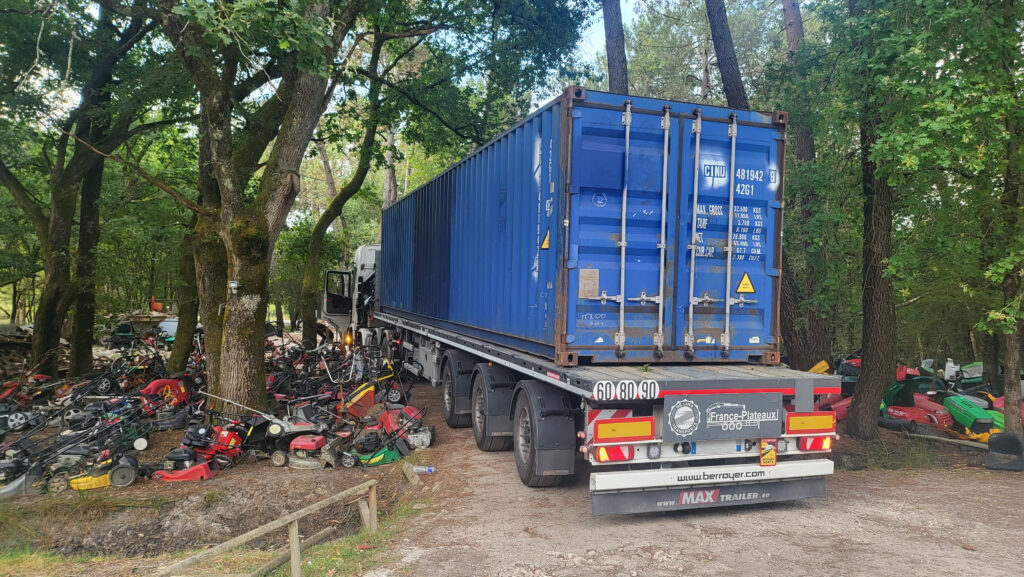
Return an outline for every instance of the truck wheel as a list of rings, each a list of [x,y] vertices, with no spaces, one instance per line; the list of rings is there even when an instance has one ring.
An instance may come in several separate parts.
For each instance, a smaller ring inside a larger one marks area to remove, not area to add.
[[[537,438],[536,433],[536,420],[527,392],[523,391],[517,398],[513,415],[513,433],[514,455],[517,468],[521,480],[527,487],[544,487],[556,485],[563,479],[559,476],[553,475],[536,475]]]
[[[445,422],[452,428],[464,428],[471,425],[471,414],[460,414],[456,413],[455,384],[452,364],[450,361],[445,363],[442,373],[443,405],[443,411]]]
[[[487,436],[485,432],[487,416],[486,411],[485,386],[481,373],[477,372],[473,379],[472,392],[472,426],[475,440],[479,450],[490,452],[507,450],[511,445],[512,438],[501,436]]]

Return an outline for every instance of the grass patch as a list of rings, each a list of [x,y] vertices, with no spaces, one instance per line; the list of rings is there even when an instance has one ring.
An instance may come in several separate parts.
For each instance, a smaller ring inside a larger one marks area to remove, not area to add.
[[[0,577],[35,577],[41,575],[59,575],[65,572],[60,570],[70,564],[80,564],[90,562],[102,561],[103,557],[65,557],[45,551],[35,550],[27,547],[16,549],[0,552]]]
[[[115,497],[101,492],[81,492],[65,497],[50,497],[25,504],[11,503],[0,503],[0,554],[16,553],[23,554],[41,537],[45,535],[45,526],[59,526],[97,517],[112,511],[128,508],[150,508],[158,511],[172,503],[172,500],[155,497],[138,500]]]
[[[880,438],[869,443],[864,454],[866,468],[878,470],[893,470],[931,468],[939,465],[927,441],[919,439],[908,440],[895,443],[886,441]]]
[[[223,493],[219,490],[215,489],[207,492],[202,495],[202,506],[207,509],[212,508],[223,500]]]
[[[22,551],[28,547],[34,539],[38,537],[39,531],[28,515],[25,509],[9,503],[1,503],[0,508],[0,561],[7,555]],[[7,563],[0,563],[1,567]]]
[[[394,554],[390,547],[402,520],[416,512],[412,503],[405,503],[385,519],[380,521],[377,534],[372,534],[365,530],[318,546],[308,550],[303,554],[303,575],[310,577],[352,577],[363,574],[387,561]],[[287,577],[290,573],[288,563],[271,574],[274,577]]]

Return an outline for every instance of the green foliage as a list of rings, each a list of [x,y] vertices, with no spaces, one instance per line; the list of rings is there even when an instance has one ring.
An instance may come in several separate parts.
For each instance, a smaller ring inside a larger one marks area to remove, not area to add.
[[[629,63],[630,90],[637,95],[721,105],[725,103],[703,0],[652,0],[637,5],[637,17],[626,38]],[[763,100],[769,96],[768,87],[764,85],[766,67],[783,58],[784,44],[777,31],[781,29],[781,11],[773,3],[762,0],[732,0],[726,3],[729,16],[729,22],[748,97],[753,101]],[[705,62],[708,70],[707,95],[703,90]]]
[[[271,300],[289,304],[294,311],[300,294],[304,267],[309,240],[315,224],[315,218],[309,214],[301,214],[292,219],[281,233],[275,246],[275,253],[270,281]],[[347,250],[351,237],[347,234],[335,232],[325,235],[322,252],[321,272],[334,269],[345,263],[343,257]]]

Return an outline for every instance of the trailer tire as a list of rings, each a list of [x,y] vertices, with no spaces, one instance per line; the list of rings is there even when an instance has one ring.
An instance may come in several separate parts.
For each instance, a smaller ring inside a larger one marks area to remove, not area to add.
[[[485,385],[482,373],[478,371],[474,375],[472,387],[472,427],[476,443],[479,449],[486,452],[497,452],[509,449],[512,444],[512,438],[507,436],[501,436],[487,435],[487,410],[485,394]]]
[[[556,475],[536,475],[537,444],[536,425],[536,418],[527,390],[517,395],[513,416],[513,434],[514,454],[516,465],[521,480],[527,487],[547,487],[556,485],[562,482],[565,477]]]
[[[442,406],[444,419],[450,428],[464,428],[471,425],[471,414],[461,414],[456,412],[455,368],[452,359],[447,359],[442,370]]]

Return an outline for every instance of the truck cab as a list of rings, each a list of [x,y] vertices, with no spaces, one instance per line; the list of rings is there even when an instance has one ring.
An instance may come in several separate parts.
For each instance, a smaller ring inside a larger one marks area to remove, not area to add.
[[[375,244],[359,246],[356,250],[353,270],[333,270],[325,272],[321,318],[330,322],[343,331],[345,343],[350,345],[357,340],[363,344],[369,344],[374,338],[377,331],[382,325],[373,319],[372,311],[376,298],[376,274],[380,245]]]

